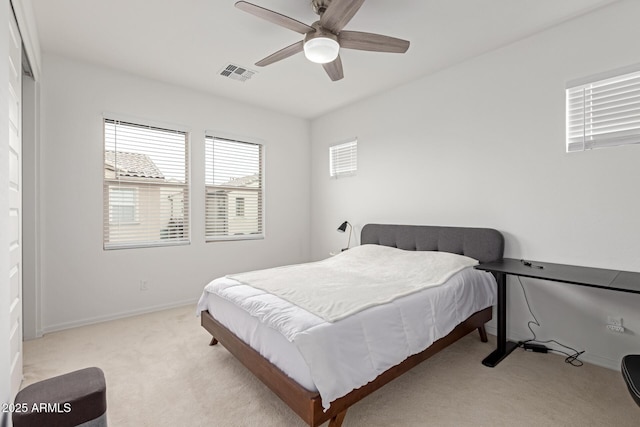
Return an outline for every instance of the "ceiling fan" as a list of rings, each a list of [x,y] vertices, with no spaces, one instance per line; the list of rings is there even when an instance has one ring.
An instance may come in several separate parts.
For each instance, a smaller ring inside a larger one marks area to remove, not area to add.
[[[254,65],[261,66],[266,66],[289,57],[300,52],[304,51],[306,58],[313,62],[322,64],[332,81],[337,81],[344,77],[341,59],[339,54],[340,48],[379,52],[404,53],[408,50],[410,42],[402,39],[371,33],[342,30],[362,6],[365,0],[311,0],[312,6],[315,11],[321,18],[310,26],[292,18],[245,1],[239,1],[235,3],[236,7],[251,14],[304,35],[304,39],[280,50],[259,61]]]

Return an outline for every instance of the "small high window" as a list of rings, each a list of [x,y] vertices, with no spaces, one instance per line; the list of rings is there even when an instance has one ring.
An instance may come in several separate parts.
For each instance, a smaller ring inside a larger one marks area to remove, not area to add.
[[[567,127],[566,151],[570,152],[603,147],[640,143],[640,65],[568,83],[566,91]]]
[[[355,175],[357,171],[357,139],[345,143],[334,145],[329,147],[329,155],[330,177],[338,178],[344,176]]]

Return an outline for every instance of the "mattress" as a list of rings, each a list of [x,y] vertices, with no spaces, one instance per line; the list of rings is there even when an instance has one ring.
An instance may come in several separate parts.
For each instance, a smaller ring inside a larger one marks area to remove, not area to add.
[[[442,285],[425,289],[399,298],[391,302],[366,309],[340,321],[328,322],[276,296],[260,292],[247,285],[241,285],[229,278],[218,278],[206,287],[198,305],[198,311],[207,310],[223,325],[295,381],[308,390],[320,392],[324,407],[328,408],[330,402],[374,379],[378,375],[413,354],[418,353],[449,333],[460,323],[476,312],[496,304],[496,281],[491,274],[468,267],[453,276]],[[276,308],[270,313],[242,308],[230,300],[229,290],[252,301],[268,299]],[[283,316],[289,319],[299,319],[301,323],[293,325],[283,321]],[[228,290],[220,295],[213,291],[220,288]]]

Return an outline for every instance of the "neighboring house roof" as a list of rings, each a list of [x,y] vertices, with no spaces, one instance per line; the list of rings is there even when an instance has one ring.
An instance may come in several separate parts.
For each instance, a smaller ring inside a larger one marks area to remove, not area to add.
[[[105,151],[105,168],[113,171],[117,171],[117,175],[121,177],[130,177],[152,179],[158,179],[165,180],[164,176],[152,160],[145,154],[117,151]]]
[[[236,178],[234,178],[223,184],[223,186],[240,187],[246,187],[257,186],[260,180],[260,177],[257,173],[252,175]]]

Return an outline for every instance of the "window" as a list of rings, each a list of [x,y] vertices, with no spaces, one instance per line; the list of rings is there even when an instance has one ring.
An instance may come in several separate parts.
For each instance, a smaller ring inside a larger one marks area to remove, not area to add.
[[[255,239],[263,238],[263,148],[261,144],[233,140],[210,136],[205,137],[205,154],[206,158],[205,173],[206,184],[205,217],[206,241],[221,240]]]
[[[104,208],[103,243],[105,249],[156,246],[189,243],[188,136],[187,132],[149,126],[104,118]]]
[[[109,187],[110,194],[109,215],[109,221],[111,224],[124,223],[135,223],[137,218],[136,212],[137,198],[137,192],[135,188],[125,188]]]
[[[357,168],[357,139],[351,141],[329,147],[330,167],[330,177],[338,178],[344,176],[355,175]]]
[[[567,133],[566,148],[567,152],[611,146],[640,143],[640,66],[629,68],[569,83],[566,92],[567,120]]]
[[[245,198],[243,197],[236,197],[235,201],[236,205],[236,216],[239,217],[244,217],[245,215]]]

